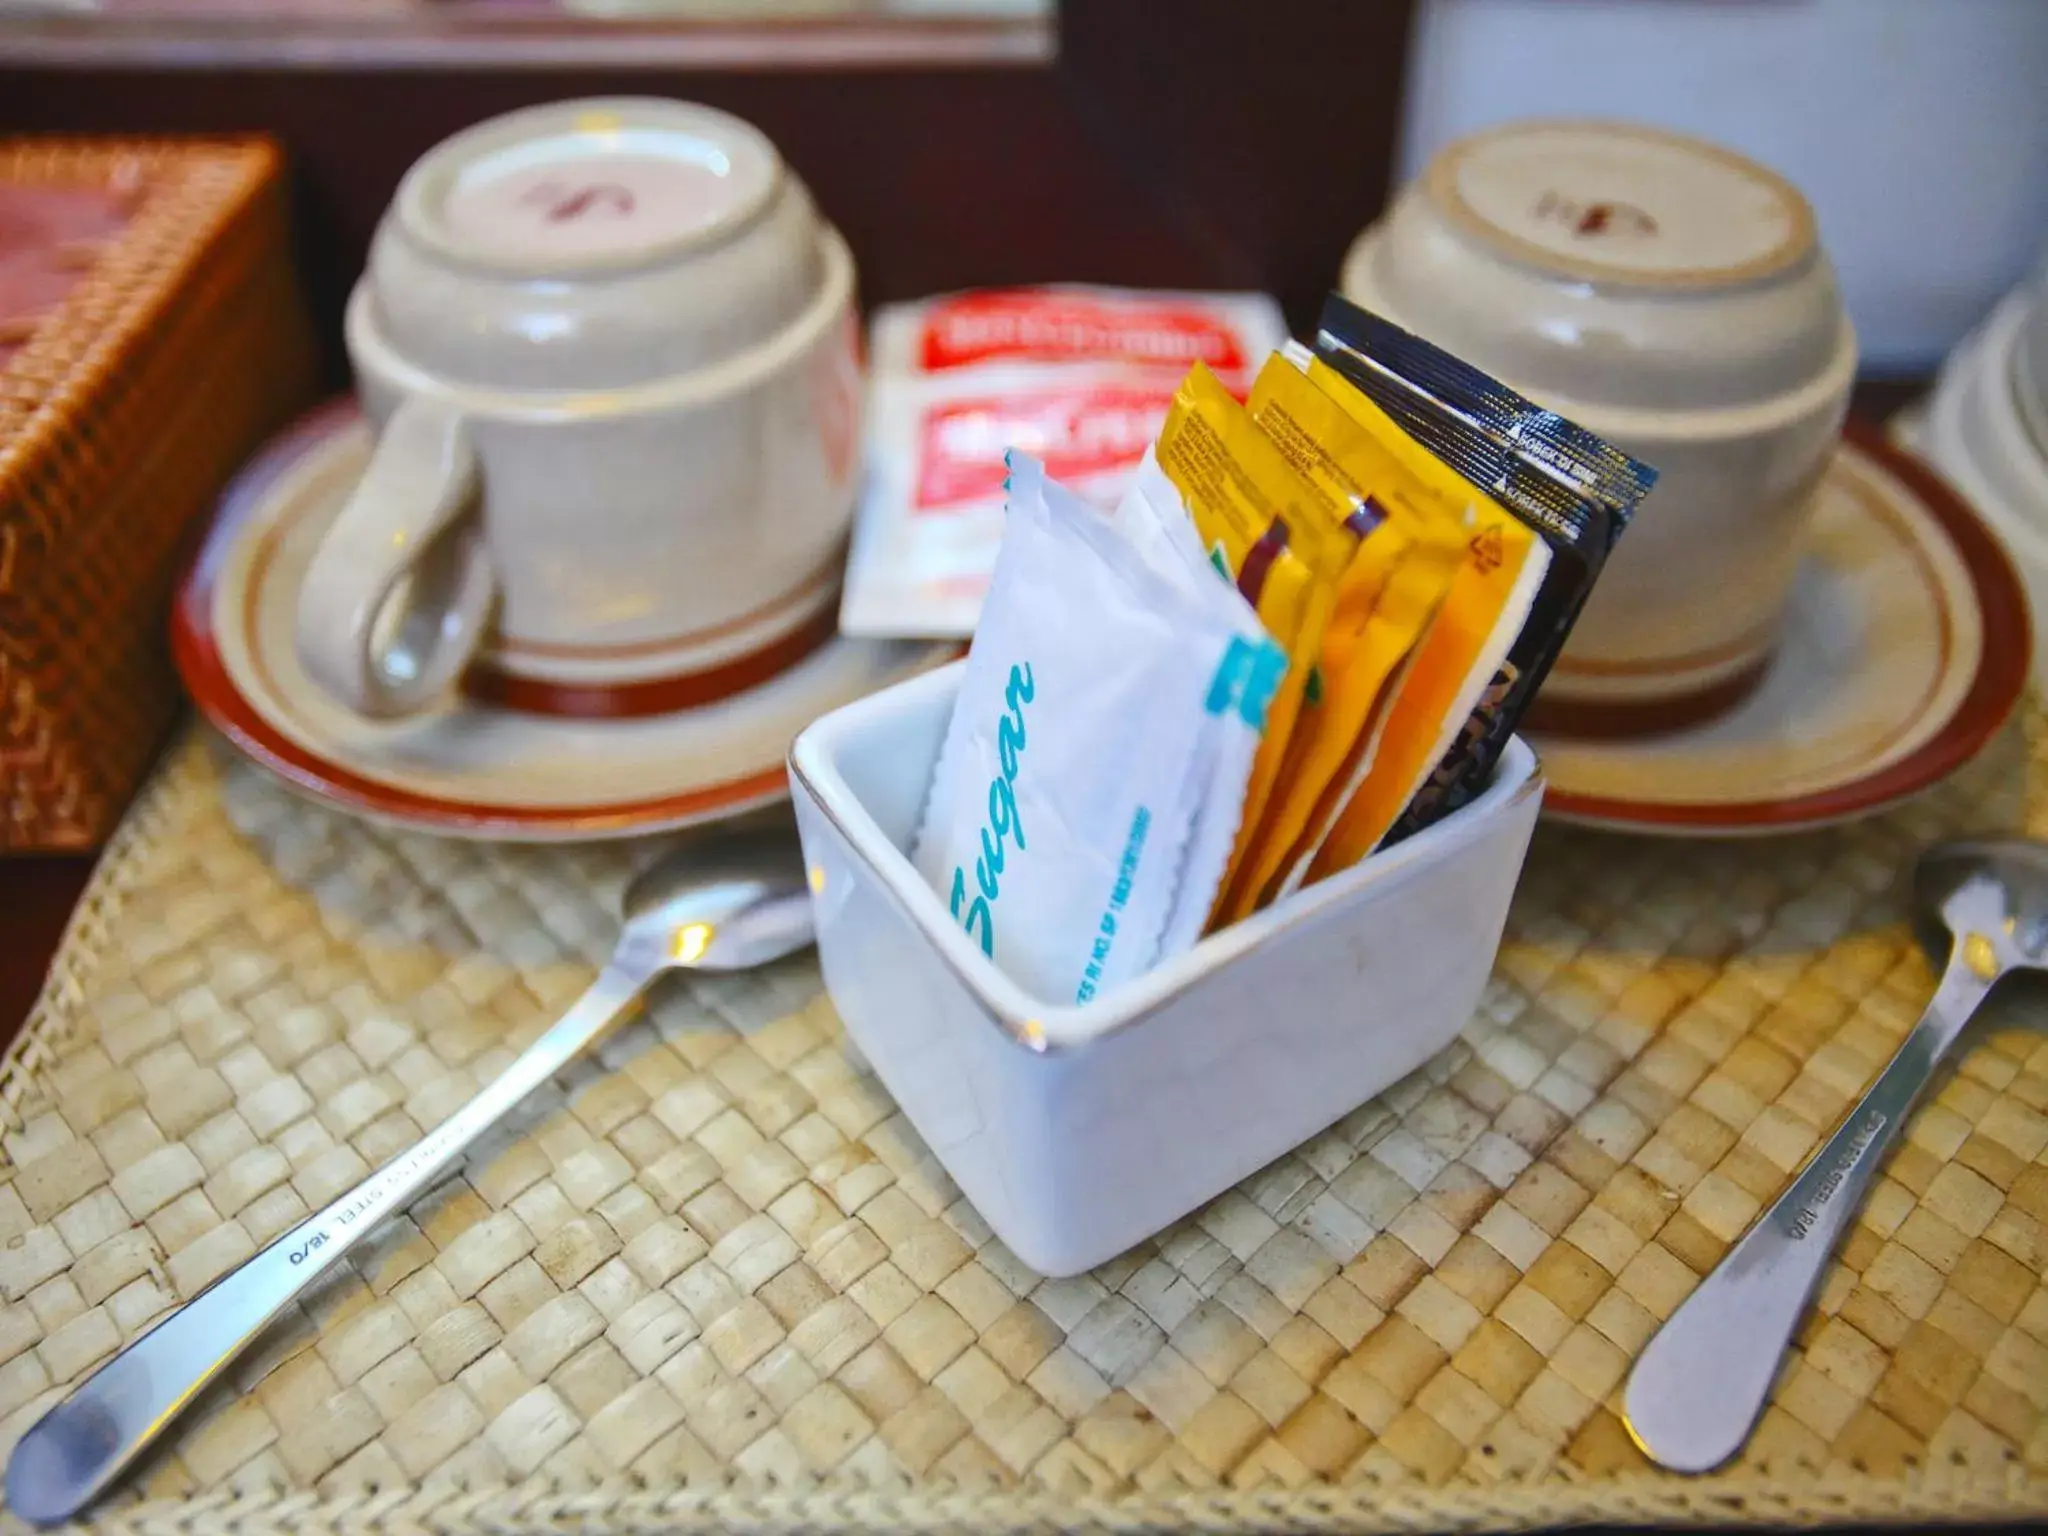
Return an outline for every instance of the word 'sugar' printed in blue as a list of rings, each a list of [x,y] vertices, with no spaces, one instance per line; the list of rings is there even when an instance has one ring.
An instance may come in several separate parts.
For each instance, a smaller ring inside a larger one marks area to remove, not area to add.
[[[974,863],[975,882],[971,901],[965,868],[955,866],[950,891],[950,913],[992,958],[995,943],[994,914],[1010,842],[1021,852],[1027,845],[1018,810],[1014,786],[1027,743],[1024,707],[1035,697],[1035,684],[1029,662],[1012,665],[1005,693],[1006,714],[998,721],[998,773],[989,783],[987,820],[980,833],[981,853]]]

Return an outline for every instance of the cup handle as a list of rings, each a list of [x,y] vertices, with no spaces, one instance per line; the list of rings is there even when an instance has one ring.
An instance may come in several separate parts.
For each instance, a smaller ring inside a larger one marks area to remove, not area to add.
[[[299,660],[313,680],[336,700],[366,717],[389,718],[416,712],[451,687],[482,642],[496,586],[476,518],[467,516],[479,476],[464,418],[442,405],[415,398],[403,401],[385,424],[365,473],[323,537],[306,571],[297,606],[295,641]]]

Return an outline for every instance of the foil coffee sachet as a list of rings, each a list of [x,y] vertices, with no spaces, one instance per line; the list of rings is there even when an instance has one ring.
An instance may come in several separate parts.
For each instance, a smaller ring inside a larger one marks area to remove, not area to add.
[[[1128,527],[1177,510],[1134,506],[1109,518],[1050,480],[1038,460],[1012,453],[1004,535],[913,849],[913,862],[969,937],[1023,988],[1049,1004],[1082,1004],[1193,943],[1221,882],[1269,707],[1287,664],[1245,597],[1204,563],[1189,564],[1189,541],[1159,530],[1141,540]]]
[[[1656,479],[1656,472],[1582,427],[1526,399],[1480,370],[1334,293],[1325,302],[1313,348],[1319,359],[1361,392],[1406,433],[1539,535],[1551,556],[1528,616],[1481,701],[1480,716],[1468,723],[1402,814],[1390,836],[1402,837],[1468,802],[1486,783],[1498,758],[1560,650],[1607,557]]]

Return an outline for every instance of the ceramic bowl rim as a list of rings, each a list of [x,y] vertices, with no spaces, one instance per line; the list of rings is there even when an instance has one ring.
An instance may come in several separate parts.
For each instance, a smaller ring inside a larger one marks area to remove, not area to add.
[[[1793,386],[1732,403],[1654,408],[1629,407],[1570,395],[1532,380],[1503,378],[1503,383],[1601,435],[1640,444],[1659,442],[1688,445],[1759,438],[1787,429],[1846,400],[1857,371],[1861,352],[1851,323],[1838,316],[1833,348],[1824,367]],[[1384,223],[1377,221],[1359,232],[1347,249],[1339,270],[1340,291],[1368,308],[1379,306],[1386,317],[1407,326],[1409,319],[1394,313],[1375,283],[1367,279],[1372,252],[1383,235]]]
[[[1446,226],[1493,258],[1545,281],[1581,285],[1604,295],[1668,298],[1674,301],[1760,288],[1792,278],[1822,254],[1816,217],[1808,198],[1782,173],[1733,148],[1702,137],[1631,119],[1568,114],[1524,117],[1477,128],[1454,139],[1437,151],[1414,182]],[[1487,144],[1532,134],[1575,130],[1681,148],[1753,176],[1784,198],[1794,212],[1794,228],[1785,240],[1783,253],[1738,267],[1734,276],[1681,269],[1659,276],[1637,276],[1584,263],[1575,268],[1570,257],[1491,226],[1463,199],[1455,178],[1461,162]]]
[[[448,272],[487,278],[551,278],[570,283],[626,273],[678,269],[692,258],[739,238],[762,218],[793,176],[774,142],[753,123],[709,104],[653,96],[609,95],[543,103],[511,110],[465,127],[430,147],[405,171],[390,206],[392,221],[401,235]],[[726,134],[760,159],[765,177],[726,218],[643,247],[581,257],[567,270],[545,269],[532,261],[461,246],[445,235],[429,204],[455,184],[466,167],[506,145],[561,134],[581,115],[609,114],[620,118],[620,128]]]
[[[849,310],[854,300],[855,272],[850,248],[835,226],[821,225],[818,239],[824,269],[817,293],[786,326],[757,345],[697,369],[611,389],[591,388],[556,391],[494,388],[447,378],[407,358],[381,330],[367,279],[357,282],[344,314],[347,348],[358,369],[375,372],[404,394],[433,397],[474,416],[524,424],[564,423],[657,414],[698,407],[752,389],[801,360]]]
[[[2030,559],[2048,559],[2048,456],[2036,446],[2010,378],[2019,331],[2031,306],[2027,295],[2020,291],[2003,299],[1979,330],[1953,356],[1929,402],[1925,426],[1930,438],[1945,439],[1996,498],[1996,506],[1975,508],[2006,541],[2024,546]],[[1976,439],[1959,417],[1974,404],[1982,425],[2005,451],[1996,465],[1986,465],[1975,451]],[[2038,508],[2039,521],[2027,515]]]

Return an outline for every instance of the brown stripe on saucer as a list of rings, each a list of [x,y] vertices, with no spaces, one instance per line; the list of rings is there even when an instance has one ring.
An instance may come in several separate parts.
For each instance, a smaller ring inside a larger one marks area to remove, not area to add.
[[[1528,729],[1537,734],[1592,740],[1615,740],[1668,734],[1700,725],[1736,708],[1761,684],[1772,658],[1767,654],[1742,670],[1702,689],[1671,697],[1614,702],[1548,698],[1540,690],[1525,716]]]
[[[1565,791],[1554,784],[1546,790],[1546,810],[1614,826],[1730,833],[1800,828],[1867,813],[1928,787],[1972,759],[2002,727],[2025,692],[2031,655],[2031,621],[2024,589],[2008,555],[1968,505],[1926,462],[1888,442],[1880,428],[1852,416],[1843,427],[1844,442],[1904,485],[1938,525],[1968,573],[1982,625],[1983,645],[1969,690],[1948,721],[1924,744],[1887,767],[1840,784],[1800,795],[1738,803],[1651,803]]]
[[[463,681],[463,692],[478,701],[531,714],[578,719],[638,719],[708,705],[758,686],[792,667],[833,638],[837,631],[838,603],[829,601],[808,621],[761,648],[705,669],[626,684],[596,685],[568,684],[510,674],[485,663],[473,667]]]

